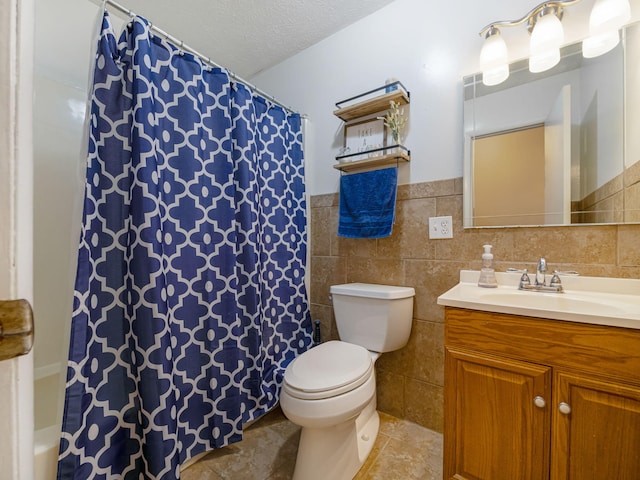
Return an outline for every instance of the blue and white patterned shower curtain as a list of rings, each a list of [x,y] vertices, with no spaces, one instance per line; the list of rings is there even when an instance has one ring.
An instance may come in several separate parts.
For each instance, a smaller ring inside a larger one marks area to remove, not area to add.
[[[82,232],[77,272],[58,479],[179,479],[179,464],[196,454],[240,440],[243,423],[258,417],[277,404],[285,365],[311,345],[311,325],[305,285],[306,230],[301,119],[255,95],[249,88],[231,79],[225,70],[206,67],[199,59],[151,33],[146,19],[134,18],[117,41],[106,13],[97,52],[92,98],[89,147]]]

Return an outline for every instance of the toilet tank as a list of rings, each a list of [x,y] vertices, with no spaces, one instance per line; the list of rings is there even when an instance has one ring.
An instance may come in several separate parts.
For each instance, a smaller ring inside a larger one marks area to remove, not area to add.
[[[349,283],[351,284],[335,285],[330,287],[333,303],[334,312],[339,334],[341,340],[362,346],[368,350],[381,353],[400,349],[407,343],[411,329],[412,322],[414,289],[410,287],[393,286],[361,283]]]

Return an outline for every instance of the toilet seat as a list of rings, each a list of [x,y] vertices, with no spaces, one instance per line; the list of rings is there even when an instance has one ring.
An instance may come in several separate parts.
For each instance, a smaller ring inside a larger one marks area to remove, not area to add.
[[[340,341],[330,341],[321,344],[302,354],[291,362],[285,371],[283,389],[293,397],[305,400],[317,400],[333,397],[350,391],[365,383],[373,374],[373,362],[370,352],[361,346]]]

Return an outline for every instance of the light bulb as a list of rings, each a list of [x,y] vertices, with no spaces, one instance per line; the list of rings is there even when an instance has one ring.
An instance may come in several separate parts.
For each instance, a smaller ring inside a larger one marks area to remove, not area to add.
[[[507,79],[509,75],[508,56],[507,47],[497,28],[492,27],[487,33],[480,55],[480,66],[483,76],[483,83],[489,86],[498,84]]]

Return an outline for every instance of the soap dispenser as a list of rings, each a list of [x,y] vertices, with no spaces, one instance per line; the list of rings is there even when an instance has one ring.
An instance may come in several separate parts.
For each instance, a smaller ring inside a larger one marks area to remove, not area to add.
[[[482,267],[479,279],[478,286],[488,288],[495,288],[498,286],[495,274],[493,267],[493,254],[491,253],[492,245],[483,245],[484,251],[482,255]]]

